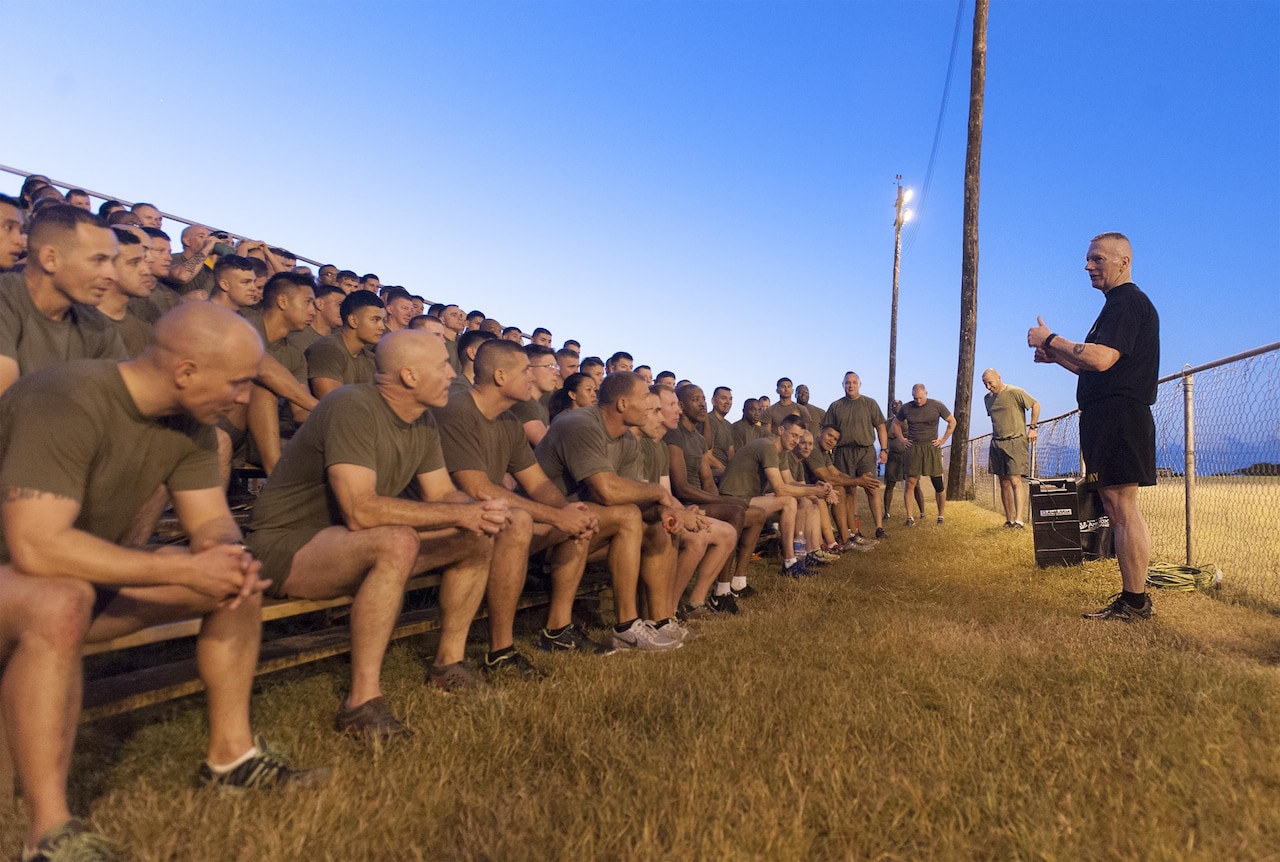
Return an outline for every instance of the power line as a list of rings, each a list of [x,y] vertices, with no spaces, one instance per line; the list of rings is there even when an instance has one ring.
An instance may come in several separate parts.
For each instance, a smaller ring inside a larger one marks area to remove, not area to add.
[[[925,179],[917,206],[917,217],[907,231],[908,235],[904,252],[909,251],[914,243],[925,208],[930,187],[947,108],[962,21],[965,0],[958,0],[957,10],[949,61],[944,84],[943,93],[934,135]]]

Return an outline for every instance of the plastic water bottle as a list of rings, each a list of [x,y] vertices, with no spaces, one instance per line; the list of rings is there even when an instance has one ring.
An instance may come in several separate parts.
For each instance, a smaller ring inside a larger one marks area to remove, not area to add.
[[[805,554],[806,544],[804,534],[802,530],[796,532],[793,544],[793,553],[796,558],[802,558]]]

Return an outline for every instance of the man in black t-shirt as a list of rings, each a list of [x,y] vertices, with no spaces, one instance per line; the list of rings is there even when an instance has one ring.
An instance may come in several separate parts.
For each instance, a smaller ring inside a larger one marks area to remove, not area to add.
[[[1137,488],[1155,484],[1155,427],[1149,406],[1155,402],[1159,361],[1159,317],[1152,303],[1131,280],[1132,249],[1125,235],[1109,231],[1091,239],[1085,265],[1093,287],[1105,294],[1105,305],[1083,342],[1073,343],[1051,331],[1041,318],[1028,332],[1028,345],[1035,348],[1035,362],[1055,363],[1078,375],[1077,399],[1080,410],[1080,446],[1086,469],[1086,481],[1095,482],[1112,527],[1122,580],[1122,591],[1110,604],[1096,612],[1084,615],[1086,619],[1131,621],[1151,617],[1153,607],[1145,589],[1151,550],[1150,534],[1137,503]]]

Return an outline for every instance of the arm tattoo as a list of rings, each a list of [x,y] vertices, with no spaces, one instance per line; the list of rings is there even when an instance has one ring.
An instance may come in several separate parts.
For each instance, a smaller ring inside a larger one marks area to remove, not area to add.
[[[1085,343],[1077,343],[1073,348],[1073,352],[1077,357],[1083,354],[1085,347]]]
[[[9,502],[38,499],[46,497],[61,500],[71,500],[71,498],[58,494],[37,489],[8,486],[0,486],[0,501]]]
[[[198,271],[205,261],[203,256],[197,255],[196,257],[185,259],[181,265],[181,271],[193,274]]]

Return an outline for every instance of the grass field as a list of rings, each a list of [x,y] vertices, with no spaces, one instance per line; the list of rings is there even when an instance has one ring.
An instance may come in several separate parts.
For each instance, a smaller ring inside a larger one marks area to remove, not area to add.
[[[202,702],[199,698],[83,729],[74,770],[76,807],[145,860],[564,860],[1280,859],[1280,623],[1272,614],[1188,592],[1155,595],[1156,619],[1140,625],[1086,623],[1078,618],[1119,587],[1113,562],[1042,571],[1032,565],[1031,531],[1004,531],[1000,517],[974,504],[952,504],[946,526],[891,527],[890,539],[870,553],[848,556],[810,580],[783,581],[761,563],[752,580],[762,592],[737,619],[701,624],[702,639],[665,655],[533,656],[553,677],[540,683],[510,682],[458,697],[427,690],[420,683],[430,643],[397,644],[388,659],[387,698],[418,735],[388,750],[370,750],[329,730],[346,669],[337,661],[263,679],[254,706],[257,728],[290,747],[299,763],[334,766],[335,780],[325,789],[219,798],[191,788],[190,778],[203,748]],[[18,847],[19,813],[0,810],[0,853]]]
[[[1280,499],[1280,477],[1203,476],[1196,479],[1192,497],[1193,565],[1211,570],[1215,567],[1222,570],[1224,595],[1280,611]],[[1141,489],[1139,501],[1153,537],[1153,561],[1180,565],[1186,563],[1185,490],[1182,477],[1160,479],[1157,486]],[[1003,511],[989,474],[983,474],[975,484],[974,502],[994,511]]]

